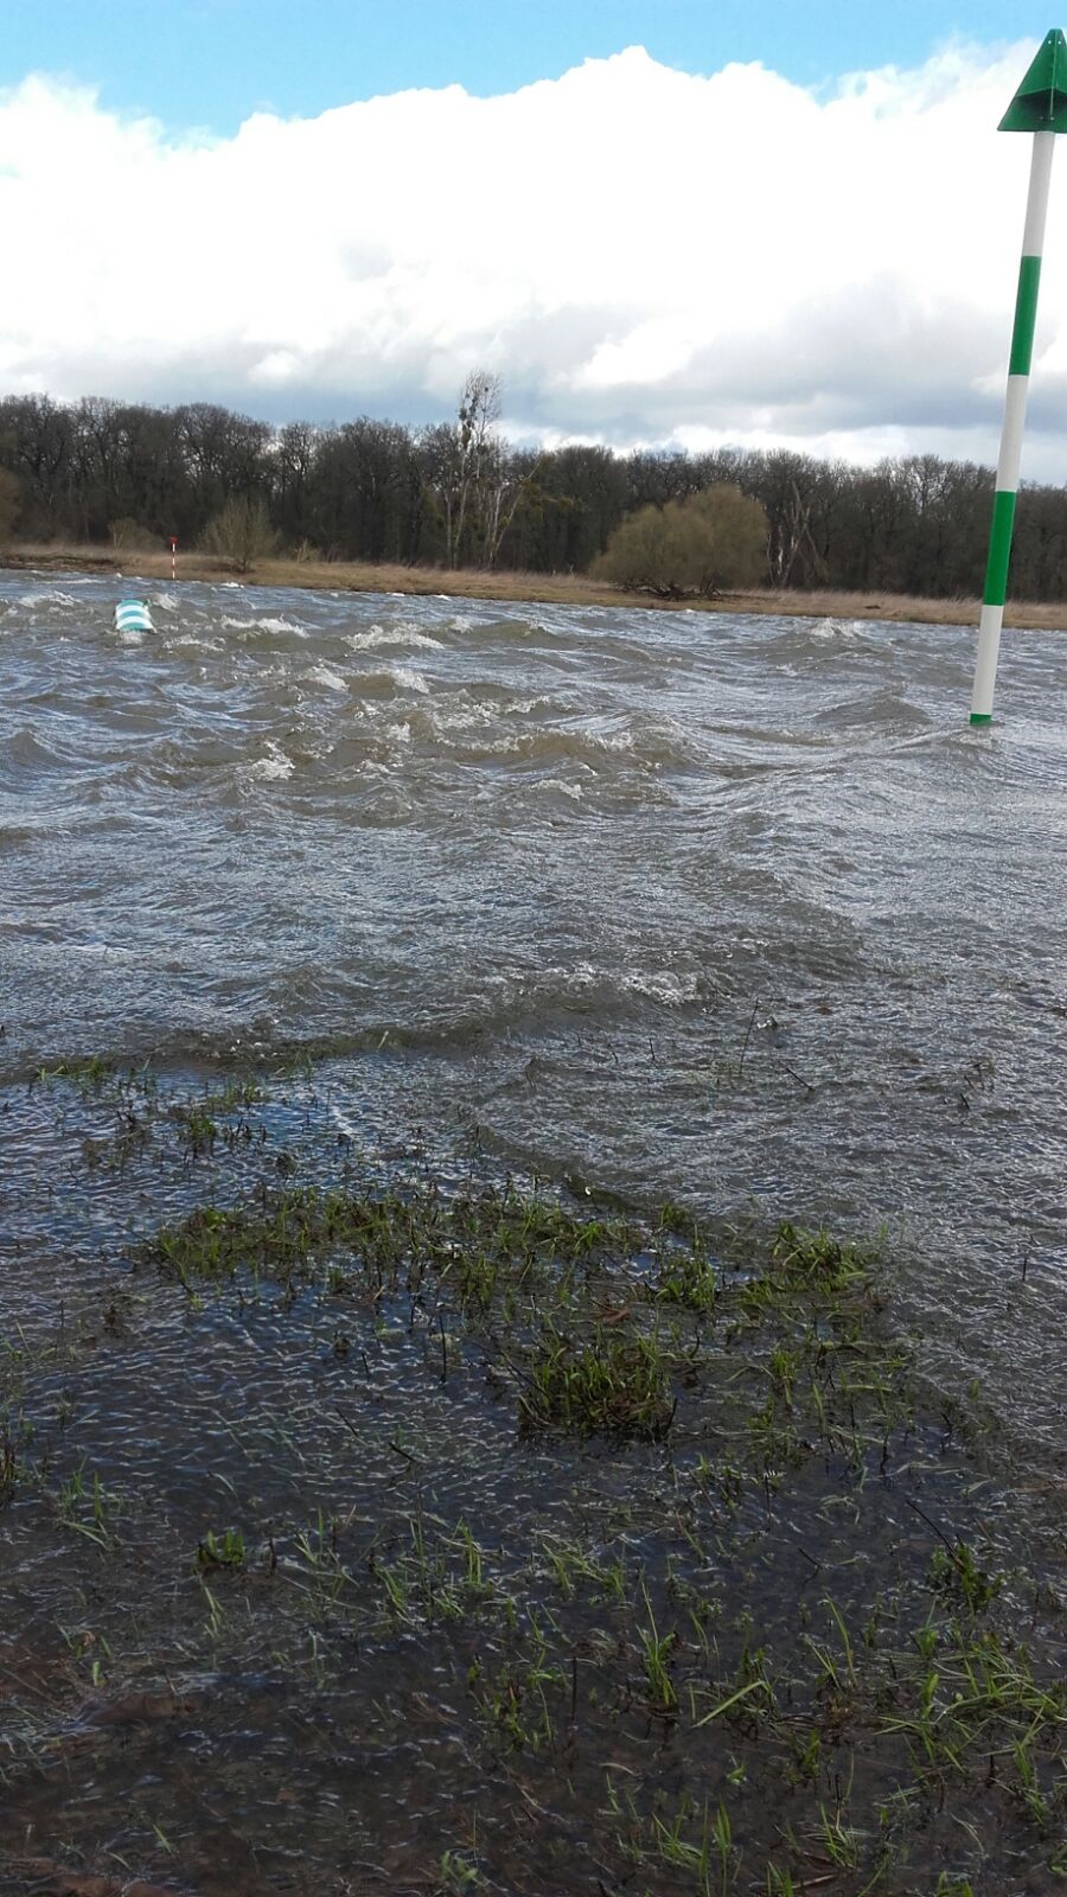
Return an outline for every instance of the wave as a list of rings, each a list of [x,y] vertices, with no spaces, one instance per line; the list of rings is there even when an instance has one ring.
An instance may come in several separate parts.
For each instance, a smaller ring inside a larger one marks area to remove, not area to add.
[[[0,753],[0,775],[14,779],[20,772],[31,777],[37,773],[46,774],[77,767],[81,760],[81,747],[76,729],[68,726],[65,743],[57,742],[51,735],[47,743],[41,730],[23,726],[8,736]],[[50,725],[50,734],[56,727]]]
[[[821,729],[846,731],[874,727],[883,732],[928,730],[934,723],[929,713],[915,701],[887,686],[880,689],[837,701],[820,709],[816,719]]]
[[[828,616],[807,623],[806,630],[808,638],[818,641],[828,641],[855,645],[871,643],[869,634],[866,630],[863,622],[855,620],[840,620]]]
[[[343,641],[354,651],[363,651],[398,646],[405,648],[444,650],[443,642],[421,631],[409,622],[401,622],[394,626],[387,627],[376,624],[364,632],[345,632]]]
[[[431,687],[424,675],[410,667],[398,666],[393,668],[392,675],[397,685],[403,689],[411,690],[423,695],[429,695]]]
[[[470,764],[511,762],[524,767],[551,766],[570,762],[600,773],[629,768],[652,774],[666,769],[684,770],[696,767],[700,756],[698,747],[673,734],[665,725],[631,721],[615,726],[593,724],[576,718],[571,724],[533,725],[499,721],[478,707],[462,702],[437,702],[412,712],[413,734],[427,746],[433,746],[454,759]]]
[[[62,590],[49,588],[22,594],[18,597],[17,604],[22,607],[33,608],[44,605],[50,606],[55,605],[66,607],[73,607],[80,604],[72,595]]]
[[[231,615],[223,614],[219,622],[224,631],[239,633],[243,638],[252,639],[263,633],[273,636],[289,636],[304,640],[309,636],[308,630],[304,625],[283,616],[265,616],[248,619],[237,619]]]
[[[311,667],[303,675],[304,679],[323,686],[334,692],[346,692],[349,688],[348,681],[337,672],[325,664],[319,664]]]
[[[261,781],[276,781],[291,778],[296,767],[294,759],[273,741],[268,739],[264,755],[248,763],[242,763],[237,766],[238,779]]]
[[[899,627],[879,627],[877,622],[838,620],[828,617],[820,620],[799,619],[774,621],[772,636],[764,647],[765,652],[783,665],[842,663],[865,656],[875,664],[892,660]]]

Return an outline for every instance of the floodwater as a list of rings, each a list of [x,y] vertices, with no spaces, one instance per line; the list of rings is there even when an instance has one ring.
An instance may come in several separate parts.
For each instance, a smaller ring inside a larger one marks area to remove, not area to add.
[[[547,607],[195,586],[149,595],[157,634],[125,643],[111,627],[122,582],[14,575],[0,579],[1,1078],[17,1084],[42,1066],[93,1055],[179,1067],[225,1054],[328,1054],[356,1125],[476,1126],[507,1166],[583,1178],[636,1199],[672,1196],[724,1214],[750,1208],[861,1231],[889,1224],[927,1322],[1028,1413],[1028,1428],[1057,1439],[1064,1330],[1019,1336],[1004,1298],[1026,1269],[1057,1301],[1067,1282],[1063,1088],[1067,1064],[1067,646],[1054,632],[1007,635],[994,731],[967,728],[974,636],[958,628]]]
[[[131,582],[0,573],[0,1198],[7,1334],[56,1344],[47,1401],[78,1417],[86,1463],[123,1491],[137,1541],[165,1483],[167,1515],[152,1527],[162,1566],[204,1534],[203,1496],[236,1496],[262,1520],[314,1523],[342,1506],[361,1520],[436,1429],[441,1545],[457,1560],[457,1519],[488,1541],[522,1512],[540,1520],[560,1473],[500,1442],[477,1392],[451,1405],[424,1379],[427,1344],[379,1320],[359,1347],[379,1428],[375,1459],[351,1469],[352,1414],[341,1407],[354,1339],[316,1307],[296,1351],[271,1302],[210,1313],[211,1350],[190,1347],[188,1301],[119,1267],[122,1245],[213,1190],[236,1198],[234,1165],[260,1185],[326,1151],[381,1175],[395,1155],[411,1170],[541,1178],[644,1209],[669,1199],[717,1221],[786,1219],[860,1236],[885,1229],[894,1303],[935,1386],[978,1381],[1003,1457],[1043,1491],[1063,1470],[1067,1289],[1064,1102],[1067,1073],[1067,839],[1066,644],[1054,633],[1007,636],[994,729],[967,727],[975,635],[960,628],[533,606],[192,585],[148,592],[155,633],[119,636],[112,610]],[[275,1653],[224,1677],[180,1673],[189,1728],[142,1760],[145,1827],[166,1830],[151,1788],[180,1781],[204,1855],[198,1889],[304,1889],[277,1867],[343,1833],[349,1879],[314,1887],[357,1890],[385,1807],[432,1827],[454,1736],[431,1649],[418,1649],[410,1691],[427,1712],[421,1735],[382,1712],[375,1741],[342,1747],[325,1709],[312,1713]],[[127,1098],[117,1121],[124,1162],[85,1166],[95,1134],[116,1140],[115,1104],[41,1078],[95,1059],[183,1097],[229,1073],[288,1074],[287,1089],[251,1106],[226,1152],[190,1140],[161,1156]],[[150,1585],[136,1560],[96,1626],[88,1596],[13,1509],[5,1611],[79,1627],[87,1666]],[[46,1867],[66,1792],[47,1776],[26,1850]],[[66,1325],[86,1319],[92,1285],[105,1353],[73,1368]],[[609,1512],[632,1487],[633,1461],[597,1463],[595,1503]],[[275,1853],[261,1880],[229,1858],[231,1823]],[[229,1758],[229,1793],[214,1801],[195,1782],[213,1747]],[[280,1794],[269,1760],[286,1742],[303,1759]],[[195,1710],[209,1685],[233,1718],[225,1734]],[[522,1890],[521,1854],[478,1889]],[[88,1836],[106,1772],[74,1798]],[[94,1548],[91,1491],[66,1499]],[[189,1434],[175,1451],[175,1402]]]

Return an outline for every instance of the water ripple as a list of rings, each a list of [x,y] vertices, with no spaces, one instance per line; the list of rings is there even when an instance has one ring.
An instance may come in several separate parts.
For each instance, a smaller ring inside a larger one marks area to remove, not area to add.
[[[1002,1295],[1024,1252],[1058,1284],[1067,1250],[1062,1174],[1067,987],[1063,966],[1067,740],[1054,714],[1060,636],[1031,633],[1006,639],[996,727],[976,736],[965,723],[974,638],[969,629],[518,605],[187,585],[150,594],[157,632],[134,649],[113,634],[113,603],[128,581],[0,575],[5,687],[0,703],[0,857],[8,893],[0,929],[0,1073],[14,1089],[43,1065],[92,1053],[194,1064],[240,1050],[330,1052],[353,1093],[412,1102],[427,1123],[474,1125],[506,1162],[584,1174],[618,1190],[872,1226],[888,1219],[911,1266],[903,1288],[937,1350],[978,1353],[1010,1408],[1049,1433],[1057,1345],[1003,1325]],[[997,1349],[974,1342],[983,1311]]]

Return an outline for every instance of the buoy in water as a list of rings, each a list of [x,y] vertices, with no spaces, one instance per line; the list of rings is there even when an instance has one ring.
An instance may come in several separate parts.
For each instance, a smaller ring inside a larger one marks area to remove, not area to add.
[[[154,630],[147,603],[140,599],[124,599],[115,606],[115,629],[120,632],[150,632]]]

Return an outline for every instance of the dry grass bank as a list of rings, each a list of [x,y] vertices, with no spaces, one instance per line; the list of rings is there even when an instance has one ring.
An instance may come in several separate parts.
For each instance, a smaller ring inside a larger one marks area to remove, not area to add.
[[[271,558],[256,562],[249,572],[240,575],[232,564],[203,553],[180,553],[178,560],[178,580],[233,581],[253,585],[545,603],[584,606],[644,606],[651,610],[677,610],[679,603],[641,598],[580,575],[553,575],[516,571],[493,572]],[[714,600],[681,602],[682,607],[706,611],[978,626],[978,600],[920,598],[886,593],[802,592],[766,590],[724,595]],[[21,545],[0,555],[0,566],[116,575],[131,581],[170,582],[170,552],[123,552],[98,546]],[[1037,603],[1009,602],[1004,618],[1009,627],[1067,630],[1067,602]]]

